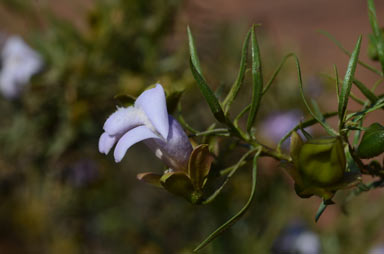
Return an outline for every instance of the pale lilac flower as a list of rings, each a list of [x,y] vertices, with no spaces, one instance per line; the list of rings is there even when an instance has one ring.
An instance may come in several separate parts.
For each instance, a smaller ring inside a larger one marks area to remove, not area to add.
[[[372,247],[369,251],[369,254],[384,254],[384,244],[378,244],[380,245],[376,245]]]
[[[189,158],[192,148],[187,136],[178,122],[167,112],[166,101],[164,91],[161,85],[157,84],[155,88],[144,91],[137,99],[134,106],[119,108],[107,119],[104,125],[104,131],[99,140],[99,151],[107,155],[116,142],[117,142],[114,152],[114,157],[116,162],[120,162],[129,148],[134,144],[143,141],[155,154],[159,158],[164,161],[167,166],[174,170],[186,170]]]
[[[7,39],[3,48],[1,54],[2,67],[0,73],[0,89],[4,96],[8,98],[12,98],[17,97],[22,89],[29,81],[32,76],[38,72],[39,72],[43,65],[43,61],[40,55],[32,49],[18,36],[12,36]]]
[[[262,135],[266,137],[276,143],[302,120],[303,116],[300,110],[289,110],[291,111],[273,113],[263,120],[262,124],[260,130],[261,128]]]

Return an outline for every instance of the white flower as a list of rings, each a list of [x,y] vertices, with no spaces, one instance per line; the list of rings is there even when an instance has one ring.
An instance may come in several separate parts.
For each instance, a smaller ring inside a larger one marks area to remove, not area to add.
[[[321,253],[321,243],[318,235],[311,231],[300,221],[293,221],[287,226],[283,229],[280,235],[275,241],[273,245],[271,253],[287,253],[310,254],[317,254]]]
[[[99,140],[99,151],[107,155],[116,142],[117,142],[114,152],[114,157],[116,162],[120,162],[123,158],[127,150],[135,143],[142,141],[154,152],[156,156],[162,160],[173,170],[187,170],[189,157],[192,151],[192,147],[187,136],[178,122],[170,115],[168,115],[164,91],[161,85],[157,84],[155,88],[144,91],[137,99],[133,107],[118,108],[106,121],[104,125],[104,131]]]
[[[20,37],[16,36],[12,36],[7,39],[3,48],[1,54],[2,67],[0,73],[0,89],[4,96],[8,98],[13,98],[18,96],[23,86],[28,83],[32,75],[36,74],[42,68],[43,62],[41,56],[27,45]]]

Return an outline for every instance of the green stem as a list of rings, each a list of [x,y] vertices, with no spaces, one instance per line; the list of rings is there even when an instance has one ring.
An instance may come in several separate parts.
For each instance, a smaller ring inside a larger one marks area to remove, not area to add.
[[[365,104],[365,100],[364,102],[363,100],[359,98],[351,92],[350,94],[350,98],[354,100],[356,102],[361,105],[364,105]]]
[[[178,103],[177,112],[178,110],[177,119],[183,127],[184,128],[186,129],[193,134],[196,133],[200,132],[199,131],[195,129],[188,124],[183,117],[181,113],[182,109],[181,103]]]
[[[246,142],[250,141],[249,140],[249,137],[243,132],[242,132],[240,128],[233,123],[232,122],[226,115],[225,118],[225,123],[228,127],[230,132],[242,140]]]
[[[379,84],[384,81],[384,78],[380,78],[382,79],[377,80],[374,84],[371,90],[373,92],[374,92]]]
[[[242,156],[238,162],[234,165],[225,169],[220,172],[221,175],[227,175],[226,178],[219,188],[210,196],[204,201],[203,200],[202,204],[207,204],[211,202],[215,199],[225,186],[233,175],[237,172],[237,170],[245,164],[249,156],[253,153],[257,151],[257,149],[261,149],[259,148],[255,148],[250,150]]]
[[[271,86],[272,84],[275,80],[277,76],[281,70],[281,69],[286,62],[288,58],[294,56],[294,53],[289,53],[283,57],[283,59],[279,65],[276,69],[272,76],[266,85],[262,93],[264,95],[268,90]]]
[[[310,119],[297,125],[286,134],[279,142],[276,150],[280,152],[281,152],[281,148],[282,144],[286,139],[290,137],[290,136],[293,132],[298,130],[301,128],[305,128],[313,125],[319,122],[314,118]],[[330,113],[326,113],[322,116],[326,119],[337,115],[339,113],[337,112],[332,112]]]
[[[192,137],[205,136],[209,135],[222,134],[227,135],[225,136],[229,135],[228,129],[226,128],[219,128],[217,129],[208,130],[204,131],[195,133],[191,135],[188,136]]]
[[[258,167],[257,166],[258,159],[261,152],[260,148],[255,155],[253,160],[252,177],[252,186],[250,195],[247,202],[246,203],[240,211],[212,233],[202,242],[192,251],[197,252],[213,240],[220,234],[230,227],[232,225],[242,217],[249,208],[255,196],[256,189],[257,171]]]
[[[226,115],[230,108],[232,103],[236,97],[243,83],[246,70],[247,61],[248,49],[249,40],[251,32],[251,29],[247,34],[246,38],[243,44],[242,51],[242,56],[241,56],[239,72],[237,77],[236,80],[232,86],[230,91],[227,96],[224,100],[222,104],[224,109],[224,112]]]
[[[234,120],[234,124],[238,129],[238,122],[241,117],[247,112],[250,110],[251,106],[251,104],[250,104],[244,108],[235,118]]]
[[[263,149],[262,150],[261,156],[266,156],[271,157],[277,160],[282,161],[280,160],[292,161],[291,157],[288,155],[284,154],[280,151],[278,150],[274,150],[264,145],[262,145]]]

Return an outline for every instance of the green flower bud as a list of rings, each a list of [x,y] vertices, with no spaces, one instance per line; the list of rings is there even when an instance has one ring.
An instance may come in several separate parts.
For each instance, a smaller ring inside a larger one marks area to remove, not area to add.
[[[384,152],[384,127],[381,125],[377,123],[373,123],[373,124],[369,126],[363,136],[358,148],[358,155],[362,158],[371,158],[379,155]]]
[[[330,137],[325,138],[313,139],[303,144],[300,150],[299,157],[299,170],[303,178],[319,186],[329,186],[338,183],[343,177],[346,167],[346,160],[342,143],[340,138]]]
[[[320,196],[326,200],[330,200],[337,189],[340,189],[343,184],[344,177],[346,169],[346,158],[341,137],[330,137],[311,139],[306,142],[304,142],[298,134],[294,132],[291,137],[291,155],[294,166],[288,169],[288,172],[295,181],[295,190],[298,195],[303,198],[307,198],[313,195]]]

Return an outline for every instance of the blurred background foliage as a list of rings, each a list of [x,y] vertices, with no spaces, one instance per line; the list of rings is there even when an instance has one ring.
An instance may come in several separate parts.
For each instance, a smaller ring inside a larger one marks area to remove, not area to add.
[[[250,24],[262,22],[259,35],[266,78],[270,76],[289,46],[276,42],[275,28],[268,15],[268,8],[275,8],[278,14],[285,5],[277,1],[269,7],[267,2],[260,1],[260,7],[266,14],[252,13],[250,7],[241,9],[248,2],[244,0],[234,5],[227,1],[219,6],[216,1],[138,0],[103,0],[87,1],[82,11],[61,11],[59,1],[32,1],[2,0],[0,4],[4,29],[2,38],[16,32],[21,32],[29,45],[42,55],[45,63],[44,70],[35,76],[16,100],[0,99],[0,253],[188,253],[204,237],[238,210],[247,199],[250,189],[250,168],[244,167],[214,202],[206,206],[193,206],[179,198],[137,181],[135,175],[140,172],[162,170],[162,165],[146,147],[139,145],[131,149],[122,163],[115,164],[112,157],[99,154],[97,144],[106,117],[115,110],[114,96],[118,94],[138,95],[144,88],[156,82],[162,83],[168,92],[186,90],[181,100],[183,115],[194,128],[204,130],[212,121],[205,103],[195,87],[189,70],[185,29],[187,23],[191,24],[200,53],[203,67],[218,96],[224,96],[237,74],[241,43]],[[247,216],[205,249],[201,253],[281,253],[276,246],[285,229],[297,222],[320,238],[321,253],[367,253],[370,247],[384,242],[383,196],[380,190],[359,197],[347,206],[349,216],[344,216],[340,205],[329,207],[317,225],[313,218],[320,199],[302,200],[295,195],[291,182],[274,161],[265,158],[260,169],[256,201]],[[299,99],[295,70],[293,64],[288,64],[269,94],[264,99],[257,126],[262,139],[274,146],[275,139],[266,130],[282,126],[263,126],[264,121],[274,115],[295,110],[300,117],[306,114]],[[318,99],[325,112],[336,108],[335,90],[310,68],[303,67],[309,73],[306,77],[307,94]],[[225,139],[218,139],[221,148],[219,168],[231,165],[244,151],[231,151]],[[329,58],[308,60],[307,47],[297,53],[304,55],[302,66],[342,64],[341,70],[345,69],[347,59]],[[249,93],[244,88],[232,112],[237,112],[249,99]],[[362,15],[367,24],[364,31],[356,31],[352,40],[344,39],[351,47],[360,32],[369,31],[367,15]],[[364,13],[359,4],[352,5],[360,12]],[[384,10],[383,5],[378,4],[378,14]],[[346,193],[337,195],[341,203]],[[303,15],[302,26],[310,17]],[[293,39],[297,31],[291,30],[290,34]],[[329,71],[326,67],[315,71]],[[293,20],[288,11],[287,20]],[[337,48],[330,43],[328,48]]]

